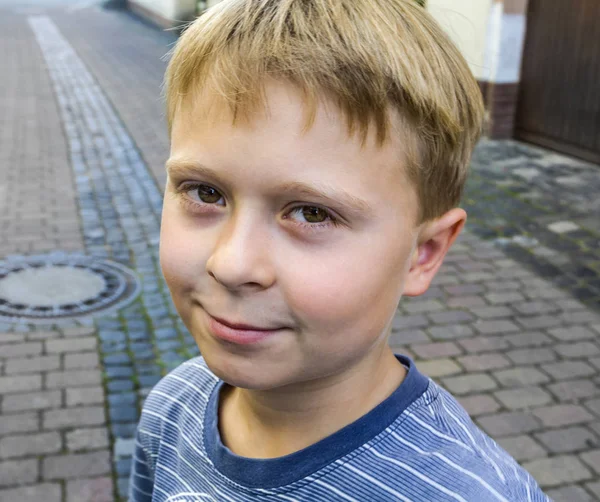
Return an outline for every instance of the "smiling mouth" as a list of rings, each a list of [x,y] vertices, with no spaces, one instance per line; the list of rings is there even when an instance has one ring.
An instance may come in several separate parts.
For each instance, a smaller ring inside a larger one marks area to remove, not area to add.
[[[208,320],[207,326],[212,335],[219,340],[239,345],[247,345],[256,344],[266,339],[278,334],[287,329],[286,327],[270,328],[259,327],[244,323],[231,322],[211,315],[206,312]]]

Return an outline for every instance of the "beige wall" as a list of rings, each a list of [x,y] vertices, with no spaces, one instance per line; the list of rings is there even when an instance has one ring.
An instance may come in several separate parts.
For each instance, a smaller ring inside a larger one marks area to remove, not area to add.
[[[476,78],[480,80],[488,80],[490,69],[486,67],[485,55],[487,40],[487,34],[492,0],[428,0],[427,7],[429,11],[447,32],[460,49],[468,62]]]

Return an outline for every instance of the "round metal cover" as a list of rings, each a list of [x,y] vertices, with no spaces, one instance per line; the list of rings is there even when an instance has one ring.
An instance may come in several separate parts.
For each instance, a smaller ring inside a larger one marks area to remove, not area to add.
[[[139,283],[133,271],[117,263],[77,254],[53,253],[48,255],[24,257],[13,257],[0,262],[0,321],[7,322],[42,323],[54,323],[61,320],[69,320],[123,307],[134,299],[139,291]]]

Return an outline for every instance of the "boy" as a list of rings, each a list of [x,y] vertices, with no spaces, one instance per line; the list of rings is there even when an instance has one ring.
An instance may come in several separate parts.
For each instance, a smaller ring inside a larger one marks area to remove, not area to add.
[[[529,474],[474,425],[455,399],[418,371],[411,359],[393,354],[387,343],[392,319],[401,296],[423,295],[464,224],[466,213],[457,207],[470,155],[479,135],[483,112],[479,90],[462,57],[427,13],[412,0],[225,0],[192,24],[180,39],[168,68],[166,82],[171,147],[161,235],[161,266],[178,311],[204,356],[188,361],[166,376],[147,397],[139,426],[130,489],[130,501],[495,501],[548,500]]]

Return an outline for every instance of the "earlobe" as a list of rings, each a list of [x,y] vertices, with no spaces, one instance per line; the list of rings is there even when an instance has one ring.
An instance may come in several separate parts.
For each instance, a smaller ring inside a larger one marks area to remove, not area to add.
[[[411,261],[411,266],[405,282],[404,296],[419,296],[426,292],[440,267],[448,251],[460,233],[466,221],[466,214],[464,210],[456,208],[446,213],[441,217],[425,225],[420,234],[417,246]]]

